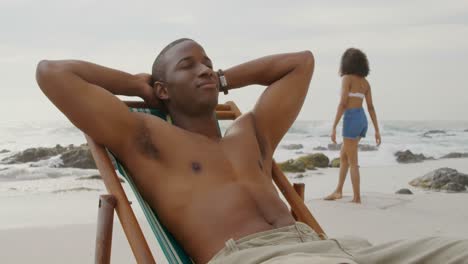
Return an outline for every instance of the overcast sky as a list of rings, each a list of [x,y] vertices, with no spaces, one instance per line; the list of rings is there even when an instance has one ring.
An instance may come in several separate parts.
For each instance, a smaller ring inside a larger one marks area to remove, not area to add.
[[[350,47],[361,48],[368,56],[371,72],[368,78],[373,89],[374,103],[380,120],[468,120],[468,0],[428,1],[410,1],[406,0],[380,1],[375,0],[345,1],[324,0],[316,1],[254,1],[238,0],[227,3],[220,1],[154,1],[28,0],[0,0],[0,120],[54,120],[63,118],[37,87],[34,74],[37,62],[42,59],[82,59],[133,73],[148,72],[157,53],[169,42],[180,37],[190,37],[202,44],[217,68],[226,68],[264,55],[308,49],[315,54],[316,67],[307,99],[299,116],[300,120],[333,120],[338,102],[341,81],[338,75],[339,60],[344,50]],[[263,88],[253,86],[231,92],[228,96],[220,95],[220,101],[235,100],[242,111],[250,110]]]

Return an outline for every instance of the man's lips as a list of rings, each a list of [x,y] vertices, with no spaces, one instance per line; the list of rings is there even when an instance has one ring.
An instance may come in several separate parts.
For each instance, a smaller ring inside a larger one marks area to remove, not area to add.
[[[215,81],[211,81],[212,80],[208,81],[203,81],[197,84],[197,88],[208,89],[213,89],[217,88],[217,85]]]

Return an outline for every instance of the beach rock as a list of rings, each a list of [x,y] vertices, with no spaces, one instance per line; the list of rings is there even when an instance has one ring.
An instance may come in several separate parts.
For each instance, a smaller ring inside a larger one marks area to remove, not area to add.
[[[304,154],[306,152],[302,151],[296,151],[295,154]]]
[[[322,153],[314,153],[316,154],[311,154],[304,156],[300,157],[296,160],[301,161],[305,164],[305,168],[310,169],[314,169],[315,167],[324,168],[328,167],[329,162],[329,158],[325,155]]]
[[[468,132],[468,129],[465,129],[464,132]]]
[[[449,192],[462,192],[466,190],[465,186],[468,186],[468,174],[461,173],[454,169],[448,168],[440,168],[420,177],[416,178],[409,182],[410,185],[417,187],[439,191],[442,190]]]
[[[295,178],[304,178],[305,177],[304,174],[299,174],[295,176],[293,177]]]
[[[330,164],[330,167],[335,168],[339,168],[340,166],[340,158],[336,158],[332,160]]]
[[[2,160],[2,163],[10,164],[14,164],[32,162],[36,162],[42,160],[48,159],[55,156],[60,155],[60,159],[62,160],[62,164],[58,165],[58,167],[65,168],[69,168],[96,169],[94,161],[87,145],[83,144],[84,145],[77,146],[71,145],[64,147],[60,145],[56,145],[55,147],[49,148],[40,147],[36,148],[29,148],[21,152],[6,158]],[[33,164],[30,166],[34,167],[36,165]]]
[[[441,157],[442,158],[468,158],[468,153],[466,153],[452,152],[448,154]]]
[[[2,162],[9,164],[14,164],[30,162],[36,162],[42,160],[47,159],[60,154],[68,150],[68,148],[63,147],[59,145],[54,146],[56,147],[50,148],[45,148],[41,147],[37,148],[29,148],[21,152],[6,158],[2,159]]]
[[[82,146],[72,148],[67,151],[60,156],[63,163],[58,166],[64,168],[72,168],[91,169],[95,169],[97,168],[94,161],[91,153],[87,145],[80,145]]]
[[[377,151],[378,149],[378,147],[372,145],[366,144],[359,144],[358,146],[358,150],[361,151]],[[333,151],[337,151],[341,150],[342,144],[342,143],[337,144],[331,143],[332,144],[328,144],[328,150]]]
[[[398,194],[414,194],[409,190],[410,189],[404,188],[399,190],[395,193]]]
[[[333,151],[337,151],[341,150],[342,144],[342,143],[337,144],[331,143],[332,144],[328,144],[328,150]]]
[[[296,160],[291,159],[284,162],[278,163],[279,168],[284,172],[305,172],[306,170],[305,171],[306,166],[305,166],[304,162]]]
[[[282,145],[282,147],[283,149],[292,150],[302,149],[303,147],[303,145],[301,144],[289,144],[287,145]]]
[[[325,150],[329,150],[327,148],[322,146],[317,146],[319,147],[314,147],[313,150],[324,151]]]
[[[378,147],[372,145],[366,144],[360,144],[358,145],[359,151],[377,151],[378,149]]]
[[[447,183],[447,184],[441,187],[441,191],[442,190],[452,193],[462,192],[466,191],[466,187],[460,184],[451,182],[452,183]]]
[[[407,151],[399,151],[394,154],[397,158],[397,162],[402,163],[415,163],[425,161],[423,160],[434,159],[431,157],[427,157],[422,154],[414,154],[409,150],[405,150]]]
[[[2,154],[10,152],[10,151],[6,149],[2,149],[1,151],[0,149],[0,154]]]

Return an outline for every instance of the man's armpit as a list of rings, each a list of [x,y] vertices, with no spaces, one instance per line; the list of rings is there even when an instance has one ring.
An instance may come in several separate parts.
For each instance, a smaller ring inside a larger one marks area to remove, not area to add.
[[[152,159],[158,159],[160,155],[160,152],[153,142],[152,135],[151,131],[148,126],[144,120],[140,120],[137,128],[137,132],[135,133],[135,137],[136,137],[134,141],[136,145],[138,151],[145,156],[146,156]]]

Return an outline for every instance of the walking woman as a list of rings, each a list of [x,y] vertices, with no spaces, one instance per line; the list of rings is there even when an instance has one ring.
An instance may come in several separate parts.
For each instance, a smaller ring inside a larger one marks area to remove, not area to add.
[[[337,111],[331,135],[331,139],[336,145],[336,128],[343,114],[343,143],[340,155],[340,167],[338,184],[334,192],[323,199],[328,200],[333,200],[342,198],[343,187],[348,170],[350,171],[353,190],[353,198],[351,202],[361,203],[360,188],[360,178],[358,162],[358,144],[361,138],[366,136],[368,125],[367,118],[363,108],[363,101],[366,100],[367,108],[375,129],[375,139],[378,146],[381,142],[381,138],[376,114],[372,100],[371,89],[370,85],[366,78],[369,73],[369,67],[367,57],[361,50],[353,48],[349,48],[344,53],[341,59],[340,72],[342,79],[342,86],[341,99]]]

